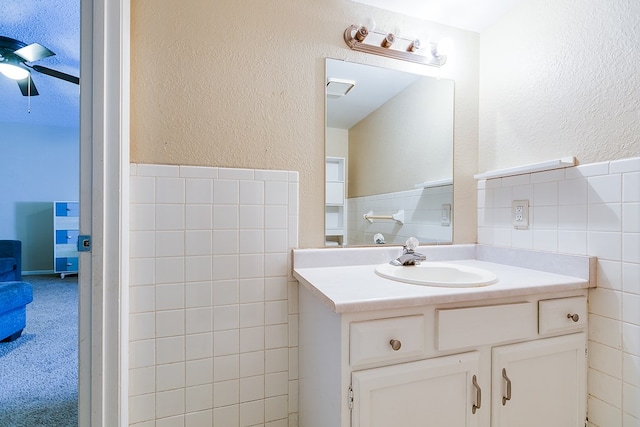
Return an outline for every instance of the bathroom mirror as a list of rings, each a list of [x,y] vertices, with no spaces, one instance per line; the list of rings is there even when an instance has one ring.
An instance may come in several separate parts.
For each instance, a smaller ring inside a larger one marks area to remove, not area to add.
[[[452,243],[453,144],[454,81],[328,58],[326,62],[326,135],[325,228],[325,240],[327,246],[344,245],[403,244],[409,236],[415,236],[424,244]]]

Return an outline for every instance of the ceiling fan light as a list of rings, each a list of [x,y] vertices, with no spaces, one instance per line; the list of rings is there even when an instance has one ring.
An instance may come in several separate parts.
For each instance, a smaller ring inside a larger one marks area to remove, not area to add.
[[[0,63],[0,73],[4,74],[7,77],[14,80],[22,80],[26,78],[30,75],[29,71],[21,67],[12,64],[6,63]]]

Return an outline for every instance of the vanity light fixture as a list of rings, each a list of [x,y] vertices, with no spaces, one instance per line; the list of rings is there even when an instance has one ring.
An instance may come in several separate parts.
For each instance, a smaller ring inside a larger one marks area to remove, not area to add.
[[[447,54],[446,49],[452,42],[446,41],[444,46],[429,42],[423,47],[419,39],[409,39],[395,35],[391,33],[376,31],[363,25],[351,25],[344,31],[344,39],[346,44],[353,50],[416,63],[437,67],[443,66],[447,60]]]
[[[327,96],[336,97],[341,97],[346,95],[355,85],[357,81],[344,79],[330,77],[327,80],[326,88],[326,92]]]

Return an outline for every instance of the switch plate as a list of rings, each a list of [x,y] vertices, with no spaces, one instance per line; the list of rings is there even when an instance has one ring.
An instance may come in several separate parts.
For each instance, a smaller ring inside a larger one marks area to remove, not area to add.
[[[529,225],[529,200],[514,200],[512,203],[512,221],[514,228],[519,229],[527,229]]]
[[[451,222],[451,204],[442,204],[441,217],[441,226],[450,226]]]

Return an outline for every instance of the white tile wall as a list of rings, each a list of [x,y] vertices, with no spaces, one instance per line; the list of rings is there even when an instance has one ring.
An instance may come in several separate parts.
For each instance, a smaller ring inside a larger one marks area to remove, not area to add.
[[[404,244],[409,237],[418,237],[422,242],[435,243],[452,243],[452,221],[447,225],[442,224],[442,209],[445,204],[452,206],[453,192],[453,185],[446,185],[435,187],[404,191],[379,195],[351,198],[347,199],[347,245],[370,245],[374,243],[373,236],[377,233],[383,233],[386,243]],[[405,223],[400,226],[397,222],[388,220],[375,220],[372,224],[363,219],[363,215],[370,211],[377,215],[393,215],[399,210],[405,210]]]
[[[615,426],[640,427],[640,157],[580,166],[571,168],[482,181],[478,182],[478,243],[594,256],[598,256],[598,288],[589,292],[589,338],[588,413],[590,426],[607,427]],[[518,199],[528,199],[530,203],[530,227],[526,230],[515,230],[510,223],[510,202]]]
[[[289,276],[288,251],[298,245],[298,172],[134,164],[131,168],[130,382],[129,393],[130,426],[150,426],[293,427],[297,425],[297,283]]]

